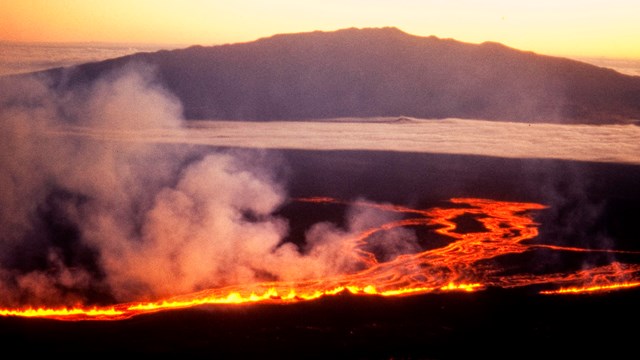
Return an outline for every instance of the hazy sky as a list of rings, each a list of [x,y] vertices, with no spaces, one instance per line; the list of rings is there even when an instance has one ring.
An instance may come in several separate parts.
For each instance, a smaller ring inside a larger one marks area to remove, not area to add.
[[[252,40],[274,34],[320,30],[335,30],[347,27],[371,27],[394,26],[411,34],[455,39],[467,42],[497,41],[516,48],[552,55],[620,57],[640,58],[640,0],[547,0],[525,1],[499,0],[393,0],[276,0],[268,1],[246,0],[108,0],[1,0],[0,5],[0,40],[52,42],[131,42],[136,43],[197,44],[208,45]]]

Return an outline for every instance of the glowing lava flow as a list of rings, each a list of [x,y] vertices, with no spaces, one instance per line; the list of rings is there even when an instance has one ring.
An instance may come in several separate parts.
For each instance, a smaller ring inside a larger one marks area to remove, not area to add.
[[[154,302],[133,302],[105,307],[39,308],[0,309],[0,316],[42,317],[69,320],[114,320],[127,318],[140,314],[210,304],[237,304],[263,302],[286,303],[317,299],[323,296],[347,292],[358,295],[399,296],[448,291],[473,291],[491,287],[511,288],[534,285],[565,286],[557,290],[543,290],[540,294],[558,294],[603,291],[640,286],[640,265],[616,263],[570,272],[539,274],[520,273],[508,274],[496,260],[503,255],[515,255],[539,249],[570,252],[602,252],[638,254],[637,252],[600,249],[590,249],[528,243],[538,235],[538,225],[529,213],[542,210],[546,207],[537,203],[509,202],[470,198],[453,198],[450,207],[439,207],[423,210],[393,205],[371,203],[362,201],[349,203],[326,197],[296,199],[301,202],[323,204],[339,204],[364,207],[403,214],[405,219],[392,221],[364,231],[351,239],[354,255],[362,267],[360,271],[333,277],[295,282],[269,282],[210,289]],[[446,245],[416,253],[400,255],[389,261],[379,262],[375,255],[367,249],[368,240],[375,234],[406,226],[429,228],[450,241]],[[462,216],[471,216],[483,226],[481,231],[463,233],[458,228],[457,221]]]

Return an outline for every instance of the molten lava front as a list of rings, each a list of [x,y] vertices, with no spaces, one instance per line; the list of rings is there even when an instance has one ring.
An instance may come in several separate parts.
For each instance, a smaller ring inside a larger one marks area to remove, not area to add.
[[[288,303],[317,299],[321,297],[346,292],[356,295],[401,296],[448,291],[475,291],[490,287],[511,288],[535,285],[550,287],[540,294],[574,294],[640,287],[640,265],[614,262],[605,265],[565,272],[540,274],[506,271],[494,260],[505,255],[516,255],[541,249],[562,252],[597,252],[639,254],[629,251],[567,247],[531,243],[538,235],[538,224],[534,221],[532,213],[546,209],[544,205],[533,203],[497,201],[487,199],[451,198],[449,206],[420,209],[361,201],[346,202],[326,197],[296,199],[301,202],[316,204],[340,204],[371,208],[401,214],[403,218],[368,229],[349,239],[361,269],[356,272],[332,277],[295,282],[266,282],[217,288],[150,302],[134,302],[102,307],[78,305],[61,308],[37,308],[29,307],[0,309],[1,316],[41,317],[69,320],[111,320],[124,319],[140,314],[210,304],[240,304],[261,302]],[[450,240],[446,245],[410,254],[403,254],[383,263],[374,254],[365,248],[372,235],[402,227],[424,227]],[[481,231],[465,232],[458,227],[457,220],[463,216],[471,216],[483,225]]]

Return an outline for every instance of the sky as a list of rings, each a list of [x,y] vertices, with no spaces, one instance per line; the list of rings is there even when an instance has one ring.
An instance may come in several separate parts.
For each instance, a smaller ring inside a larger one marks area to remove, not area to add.
[[[375,27],[394,26],[410,34],[454,39],[472,43],[495,41],[515,48],[551,55],[580,56],[596,56],[616,58],[640,58],[640,0],[548,0],[526,1],[498,0],[304,0],[276,0],[268,1],[246,0],[109,0],[1,0],[0,5],[0,40],[27,42],[96,42],[210,45],[250,41],[280,33],[304,32],[318,30],[328,31],[351,27]]]

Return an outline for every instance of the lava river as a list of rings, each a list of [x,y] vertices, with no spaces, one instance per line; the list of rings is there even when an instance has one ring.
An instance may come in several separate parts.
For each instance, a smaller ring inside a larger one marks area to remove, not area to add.
[[[535,212],[545,210],[545,206],[537,203],[511,202],[472,198],[452,198],[447,206],[421,209],[359,201],[348,202],[326,197],[295,199],[300,202],[315,204],[338,204],[365,207],[402,214],[402,218],[368,229],[349,239],[353,257],[361,265],[359,271],[334,277],[295,282],[268,282],[215,288],[151,302],[137,302],[117,304],[109,306],[92,306],[78,305],[61,308],[41,308],[29,307],[0,309],[0,316],[42,317],[66,320],[119,320],[141,314],[208,304],[241,304],[261,302],[288,303],[311,300],[344,292],[366,296],[400,296],[449,291],[477,291],[491,287],[510,288],[537,285],[539,294],[554,295],[609,291],[640,286],[640,265],[612,261],[607,264],[559,272],[537,273],[507,269],[497,259],[540,250],[556,252],[581,253],[592,252],[640,254],[633,251],[568,247],[536,243],[532,240],[539,235],[539,225],[534,219]],[[402,254],[388,261],[380,261],[366,246],[371,236],[400,227],[423,228],[448,240],[445,245],[409,254]],[[457,222],[462,216],[471,216],[483,226],[480,231],[464,231]]]

